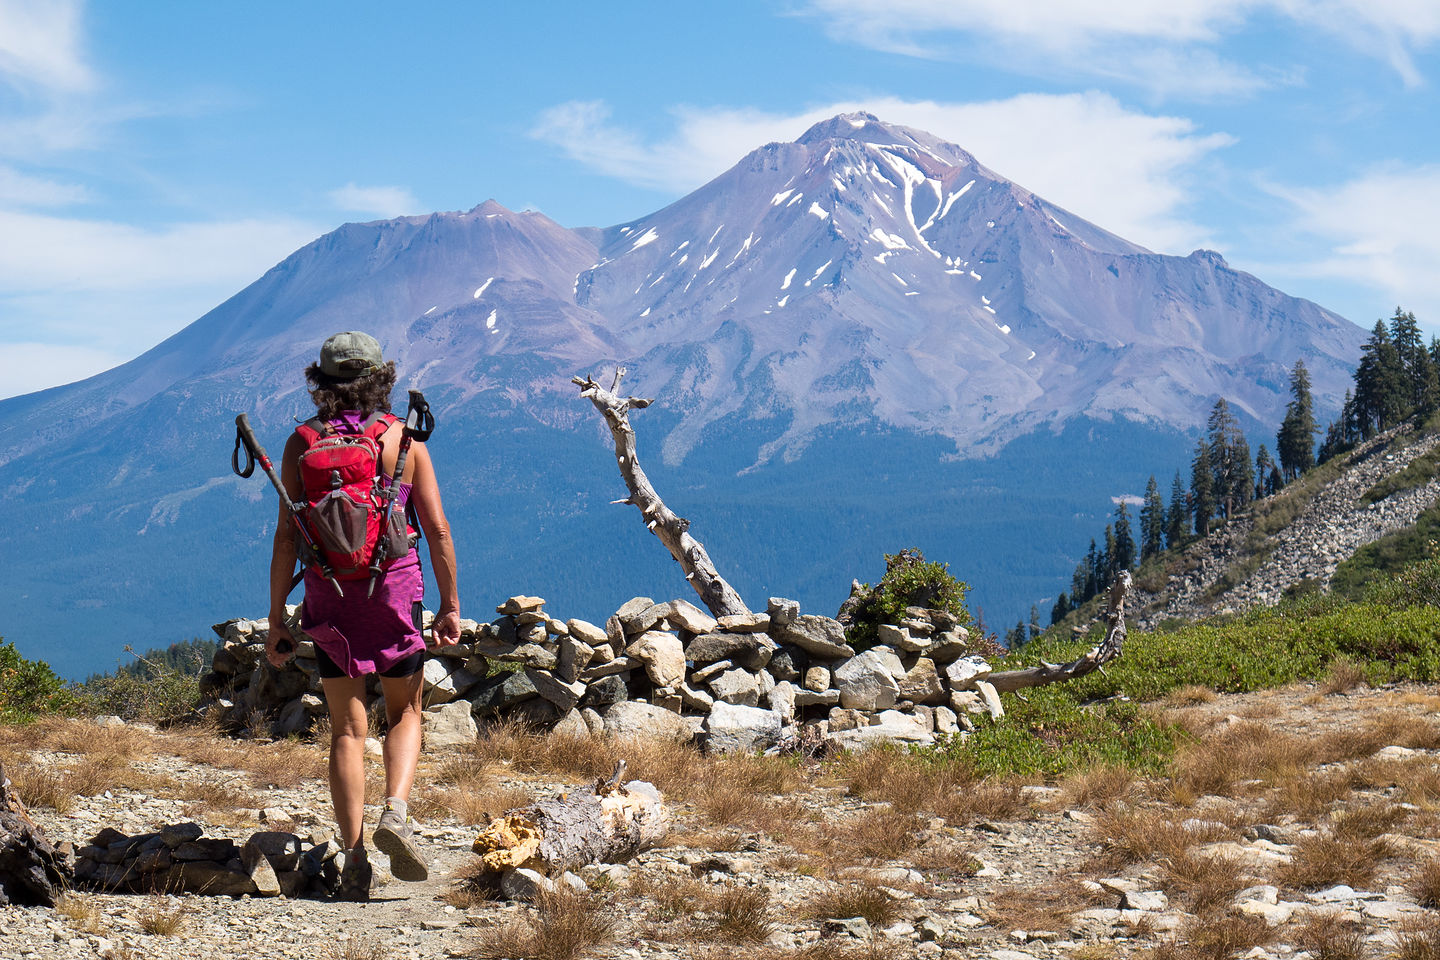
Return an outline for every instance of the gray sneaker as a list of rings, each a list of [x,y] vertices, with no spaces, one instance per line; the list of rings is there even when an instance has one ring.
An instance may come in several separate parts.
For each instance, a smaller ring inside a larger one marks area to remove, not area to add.
[[[333,896],[335,900],[353,902],[367,902],[370,898],[370,888],[372,880],[372,871],[365,849],[358,845],[354,850],[340,854],[344,861]]]
[[[381,817],[373,836],[376,847],[390,858],[390,870],[397,879],[409,882],[418,882],[428,879],[428,865],[422,852],[415,840],[413,827],[408,817],[404,817],[387,806]]]

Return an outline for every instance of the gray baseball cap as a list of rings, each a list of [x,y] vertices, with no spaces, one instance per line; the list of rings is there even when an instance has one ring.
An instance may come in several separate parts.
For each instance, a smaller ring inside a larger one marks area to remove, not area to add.
[[[383,362],[381,347],[376,339],[364,332],[348,331],[335,334],[325,341],[321,348],[320,361],[321,371],[327,376],[339,379],[355,379],[378,371]]]

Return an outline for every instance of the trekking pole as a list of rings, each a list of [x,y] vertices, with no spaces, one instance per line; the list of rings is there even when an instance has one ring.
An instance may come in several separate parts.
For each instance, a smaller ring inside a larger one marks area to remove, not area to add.
[[[422,442],[428,440],[434,429],[434,421],[428,404],[420,391],[412,389],[409,393],[409,404],[395,467],[386,491],[386,505],[380,528],[380,535],[376,543],[369,568],[371,575],[366,597],[370,598],[383,571],[382,567],[389,554],[389,527],[398,490],[411,443],[415,440]]]
[[[236,417],[237,432],[235,447],[232,453],[232,468],[237,475],[248,479],[253,473],[257,460],[279,495],[282,503],[287,507],[302,542],[302,563],[318,567],[323,577],[329,581],[342,598],[344,593],[329,564],[324,561],[322,553],[302,521],[302,508],[291,499],[264,448],[260,445],[251,428],[246,414],[242,413]],[[241,469],[239,457],[242,444],[246,452],[247,460],[245,467]]]

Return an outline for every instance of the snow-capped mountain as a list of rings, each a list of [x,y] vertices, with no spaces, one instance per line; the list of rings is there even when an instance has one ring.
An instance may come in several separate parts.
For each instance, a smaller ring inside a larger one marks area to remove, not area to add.
[[[635,423],[676,508],[691,515],[721,564],[729,546],[743,594],[791,593],[829,613],[854,577],[877,577],[880,552],[918,544],[976,584],[976,596],[1005,622],[1011,595],[1028,599],[1071,569],[1078,532],[1152,471],[1168,477],[1218,395],[1270,433],[1283,411],[1287,369],[1304,358],[1321,408],[1337,404],[1365,333],[1334,313],[1278,292],[1205,250],[1181,258],[1154,254],[1046,202],[935,137],[857,113],[817,124],[795,142],[764,145],[704,187],[655,213],[609,229],[567,229],[539,213],[510,211],[491,201],[469,211],[344,226],[306,246],[188,328],[132,362],[81,383],[0,402],[0,501],[24,521],[0,535],[6,555],[30,557],[1,634],[71,670],[108,667],[108,661],[43,646],[54,625],[122,624],[125,636],[100,636],[84,650],[146,644],[193,636],[209,618],[262,610],[268,490],[227,473],[232,418],[245,409],[274,446],[306,404],[300,373],[326,335],[346,328],[372,331],[402,368],[402,385],[425,388],[442,422],[435,441],[468,559],[467,595],[482,605],[504,591],[538,592],[586,617],[635,593],[682,592],[635,519],[599,507],[617,483],[594,412],[576,401],[571,375],[625,363],[631,393],[659,398]],[[627,551],[624,576],[578,564],[559,543]]]

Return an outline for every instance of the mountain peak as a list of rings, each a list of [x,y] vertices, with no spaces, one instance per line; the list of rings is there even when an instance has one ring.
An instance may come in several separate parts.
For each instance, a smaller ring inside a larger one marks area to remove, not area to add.
[[[838,115],[812,125],[795,143],[811,146],[829,141],[843,141],[873,144],[880,146],[910,148],[935,158],[948,165],[965,167],[978,164],[973,156],[957,145],[920,130],[884,121],[869,112],[860,111]]]

